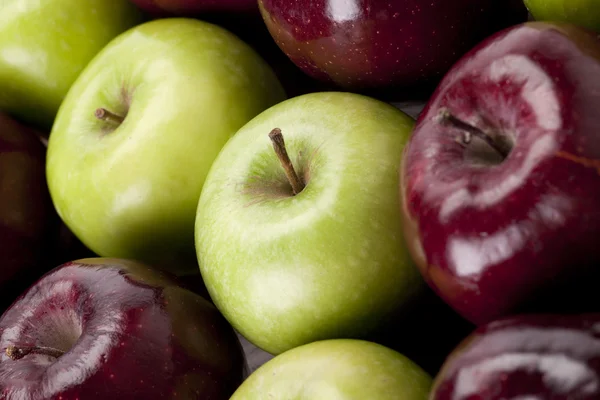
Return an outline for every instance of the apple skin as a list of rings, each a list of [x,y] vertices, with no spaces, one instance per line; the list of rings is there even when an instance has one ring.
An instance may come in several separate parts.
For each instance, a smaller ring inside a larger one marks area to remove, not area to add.
[[[600,340],[598,336],[598,327],[600,323],[600,314],[561,315],[549,314],[511,316],[483,325],[466,338],[448,358],[442,370],[435,378],[430,400],[465,400],[484,399],[489,400],[512,399],[571,399],[592,400],[600,398]]]
[[[466,318],[478,325],[516,312],[582,312],[597,309],[597,266],[600,260],[596,238],[600,235],[600,143],[597,138],[600,98],[600,44],[595,36],[572,26],[554,23],[531,22],[508,29],[489,38],[458,62],[443,80],[421,114],[403,156],[401,188],[405,234],[411,254],[428,283],[449,304]],[[468,147],[459,143],[464,132],[441,121],[441,110],[447,110],[460,120],[497,136],[495,140],[507,139],[514,142],[512,149],[503,161],[482,166],[481,161],[493,161],[475,140]]]
[[[142,9],[154,15],[185,16],[195,16],[207,12],[225,12],[229,13],[236,12],[248,12],[257,11],[257,0],[130,0]]]
[[[389,104],[357,94],[348,93],[322,92],[296,97],[271,107],[244,126],[225,146],[211,168],[199,201],[196,222],[196,247],[201,274],[213,301],[237,331],[256,346],[274,355],[316,340],[343,337],[361,337],[377,327],[386,317],[406,304],[425,286],[407,251],[402,233],[398,187],[399,155],[412,129],[414,120]],[[273,128],[281,128],[287,151],[307,185],[298,195],[294,196],[268,137]]]
[[[45,261],[53,245],[53,237],[58,233],[58,217],[54,211],[48,191],[45,175],[45,149],[34,131],[13,119],[4,113],[0,113],[0,294],[0,309],[8,306],[13,299],[30,285],[38,276],[47,271]]]
[[[399,399],[406,400],[426,400],[431,386],[431,377],[410,360],[399,353],[380,345],[366,341],[349,339],[331,339],[307,344],[291,350],[270,360],[251,374],[234,393],[230,400],[256,400],[268,398],[273,400],[294,399],[321,399],[354,400],[372,399],[385,400]]]
[[[299,0],[292,2],[285,0],[259,0],[259,8],[266,24],[277,44],[301,69],[316,79],[333,82],[343,89],[359,91],[385,88],[387,92],[394,91],[397,96],[404,92],[397,87],[415,87],[437,81],[466,51],[488,35],[507,26],[526,21],[527,12],[521,1],[489,0],[434,1],[424,2],[420,0],[362,1]]]
[[[78,78],[61,107],[51,133],[48,148],[47,176],[53,202],[63,221],[87,248],[100,256],[135,259],[180,275],[198,271],[194,245],[194,223],[197,204],[206,175],[214,159],[227,140],[244,124],[265,109],[285,98],[285,94],[271,68],[244,42],[220,27],[193,19],[173,18],[155,20],[138,26],[118,37],[100,52]],[[99,120],[93,114],[99,106],[126,117],[121,125]]]
[[[52,399],[105,399],[110,398],[149,399],[228,399],[244,378],[245,362],[241,346],[234,331],[211,304],[197,295],[174,284],[169,278],[142,264],[127,260],[100,258],[90,258],[63,264],[45,275],[20,297],[0,318],[0,348],[5,349],[10,345],[51,347],[66,352],[58,358],[30,353],[21,359],[13,360],[4,353],[0,358],[0,392],[7,400],[21,398]]]
[[[143,17],[139,10],[127,0],[2,0],[0,23],[0,109],[33,126],[49,131],[59,107],[69,88],[90,60],[111,40],[116,36],[141,22]]]
[[[536,20],[543,21],[552,21],[568,23],[592,30],[600,33],[600,8],[597,0],[523,0],[529,11]]]

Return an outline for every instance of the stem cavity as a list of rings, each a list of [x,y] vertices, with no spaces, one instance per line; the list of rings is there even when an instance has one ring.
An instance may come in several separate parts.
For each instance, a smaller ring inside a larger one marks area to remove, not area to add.
[[[287,152],[282,132],[280,128],[275,128],[269,133],[269,137],[273,145],[276,154],[280,161],[289,182],[292,188],[293,194],[296,195],[304,189],[305,185],[301,178],[297,174]]]
[[[122,117],[105,109],[106,108],[100,108],[96,109],[94,114],[97,119],[119,125],[124,122],[124,117]]]
[[[51,357],[58,358],[64,355],[64,351],[49,347],[37,346],[17,346],[11,345],[6,348],[5,352],[7,356],[13,360],[19,360],[26,356],[30,354],[37,354],[46,355]]]

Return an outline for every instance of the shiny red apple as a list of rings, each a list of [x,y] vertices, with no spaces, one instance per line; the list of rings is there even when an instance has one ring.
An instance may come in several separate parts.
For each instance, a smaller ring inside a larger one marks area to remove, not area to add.
[[[404,223],[411,253],[431,287],[458,312],[477,325],[519,311],[572,312],[598,310],[597,289],[600,260],[600,89],[600,42],[597,37],[574,27],[550,23],[532,22],[512,27],[489,38],[460,60],[445,77],[420,115],[404,155],[401,175]]]
[[[158,15],[187,16],[191,16],[206,12],[240,12],[255,11],[257,8],[257,0],[130,0],[135,4],[145,11]]]
[[[600,314],[567,315],[543,315],[521,315],[495,321],[479,328],[466,339],[461,344],[447,359],[441,371],[435,378],[430,400],[514,400],[520,399],[569,400],[600,400]]]
[[[524,22],[527,18],[527,11],[520,0],[464,0],[442,1],[400,0],[379,1],[375,0],[259,0],[259,7],[265,22],[277,44],[306,73],[320,80],[332,82],[343,88],[353,90],[365,90],[403,86],[415,86],[428,82],[437,81],[465,52],[488,35],[513,24]]]
[[[0,309],[6,306],[41,274],[46,271],[46,260],[53,244],[53,239],[58,230],[58,218],[51,203],[45,177],[45,149],[36,132],[5,114],[0,113]]]
[[[44,276],[22,295],[0,318],[0,348],[4,353],[0,358],[0,398],[9,400],[24,399],[64,399],[75,400],[138,399],[227,400],[244,378],[246,365],[240,343],[234,331],[214,306],[201,297],[179,286],[166,276],[144,265],[132,261],[102,258],[92,258],[71,262],[58,267]]]

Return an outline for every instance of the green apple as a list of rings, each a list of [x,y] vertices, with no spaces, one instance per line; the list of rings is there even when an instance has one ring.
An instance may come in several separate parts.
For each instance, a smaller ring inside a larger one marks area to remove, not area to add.
[[[242,128],[225,146],[210,170],[198,206],[196,221],[196,248],[201,272],[212,299],[232,325],[252,343],[270,353],[276,354],[316,340],[343,337],[363,337],[420,291],[422,280],[407,251],[402,231],[399,194],[399,168],[402,151],[414,124],[414,119],[389,104],[359,94],[331,92],[320,92],[295,97],[266,110]],[[293,191],[294,176],[300,181],[301,187]]]
[[[231,400],[285,400],[289,399],[302,400],[324,399],[331,400],[363,400],[367,399],[386,400],[427,400],[432,383],[432,378],[416,364],[401,354],[381,345],[361,340],[342,339],[315,342],[298,347],[277,356],[260,367],[245,380],[232,396]]]
[[[570,23],[585,28],[600,32],[600,1],[596,0],[524,0],[526,6],[534,18],[541,21],[553,21]]]
[[[60,108],[48,144],[47,176],[53,202],[63,221],[88,248],[100,256],[135,259],[181,274],[198,271],[194,245],[194,223],[197,204],[206,175],[213,161],[226,141],[243,125],[262,111],[286,98],[282,87],[271,69],[255,51],[237,37],[220,27],[197,20],[173,18],[156,20],[139,25],[114,39],[90,63],[72,86]]]
[[[110,41],[119,34],[141,22],[142,16],[137,8],[126,0],[0,0],[0,109],[39,128],[50,129],[58,109],[69,88],[90,60]]]

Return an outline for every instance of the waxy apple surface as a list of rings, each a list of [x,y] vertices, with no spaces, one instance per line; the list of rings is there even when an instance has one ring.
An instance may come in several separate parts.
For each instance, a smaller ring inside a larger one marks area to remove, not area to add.
[[[48,266],[46,260],[58,231],[58,218],[52,206],[45,177],[46,150],[34,132],[29,128],[0,112],[0,294],[0,307],[8,306],[10,302],[31,284]]]
[[[298,347],[276,357],[260,367],[236,390],[231,400],[261,400],[267,398],[274,400],[293,399],[303,400],[316,399],[356,400],[372,399],[383,400],[401,399],[406,400],[426,400],[431,386],[431,377],[417,365],[403,355],[378,344],[360,340],[342,339],[315,342]]]
[[[600,234],[600,113],[600,43],[596,37],[572,26],[551,23],[533,22],[517,26],[490,37],[455,65],[439,86],[419,118],[404,155],[401,187],[405,232],[411,253],[429,284],[455,309],[474,323],[480,324],[517,311],[593,311],[597,306],[597,267],[600,260],[597,239]]]
[[[137,8],[127,0],[3,0],[0,4],[0,109],[23,121],[49,131],[61,103],[74,81],[92,58],[110,41],[119,34],[141,22],[143,17]]]
[[[79,260],[62,265],[45,275],[20,297],[0,318],[0,347],[4,352],[0,359],[0,394],[3,399],[78,399],[93,400],[120,399],[216,399],[227,400],[243,380],[245,364],[241,346],[232,328],[211,304],[199,296],[174,284],[169,278],[142,264],[126,260],[97,258]]]
[[[194,223],[197,204],[207,172],[224,143],[243,125],[266,108],[284,99],[285,94],[272,70],[249,46],[222,28],[197,20],[181,18],[155,20],[138,26],[115,39],[96,56],[76,81],[60,109],[49,140],[47,174],[53,202],[62,219],[83,244],[97,255],[141,260],[178,274],[198,271],[194,245]],[[101,107],[109,111],[95,115]]]
[[[596,0],[524,0],[525,5],[536,20],[545,21],[551,21],[568,23],[592,30],[600,33],[600,3]]]
[[[518,315],[495,321],[480,327],[468,337],[461,344],[448,358],[442,370],[435,378],[430,400],[466,400],[481,399],[490,400],[513,399],[567,399],[594,400],[600,398],[600,340],[598,333],[600,314],[560,315]]]
[[[314,340],[365,335],[392,313],[402,307],[420,291],[422,280],[406,249],[401,227],[398,171],[401,151],[411,131],[414,120],[391,105],[363,96],[350,93],[321,92],[296,97],[272,107],[249,122],[227,143],[211,168],[199,202],[196,223],[196,246],[201,272],[211,297],[219,309],[238,331],[252,343],[270,353],[277,354]],[[281,129],[287,152],[306,187],[294,195],[270,140],[270,132],[276,128]]]
[[[461,56],[482,39],[502,28],[527,20],[527,11],[520,0],[468,0],[446,1],[398,0],[383,1],[375,0],[318,0],[259,0],[259,6],[266,24],[275,40],[283,51],[304,71],[315,78],[332,82],[346,89],[356,90],[380,88],[391,86],[414,86],[438,80]],[[403,92],[396,90],[396,96]]]

